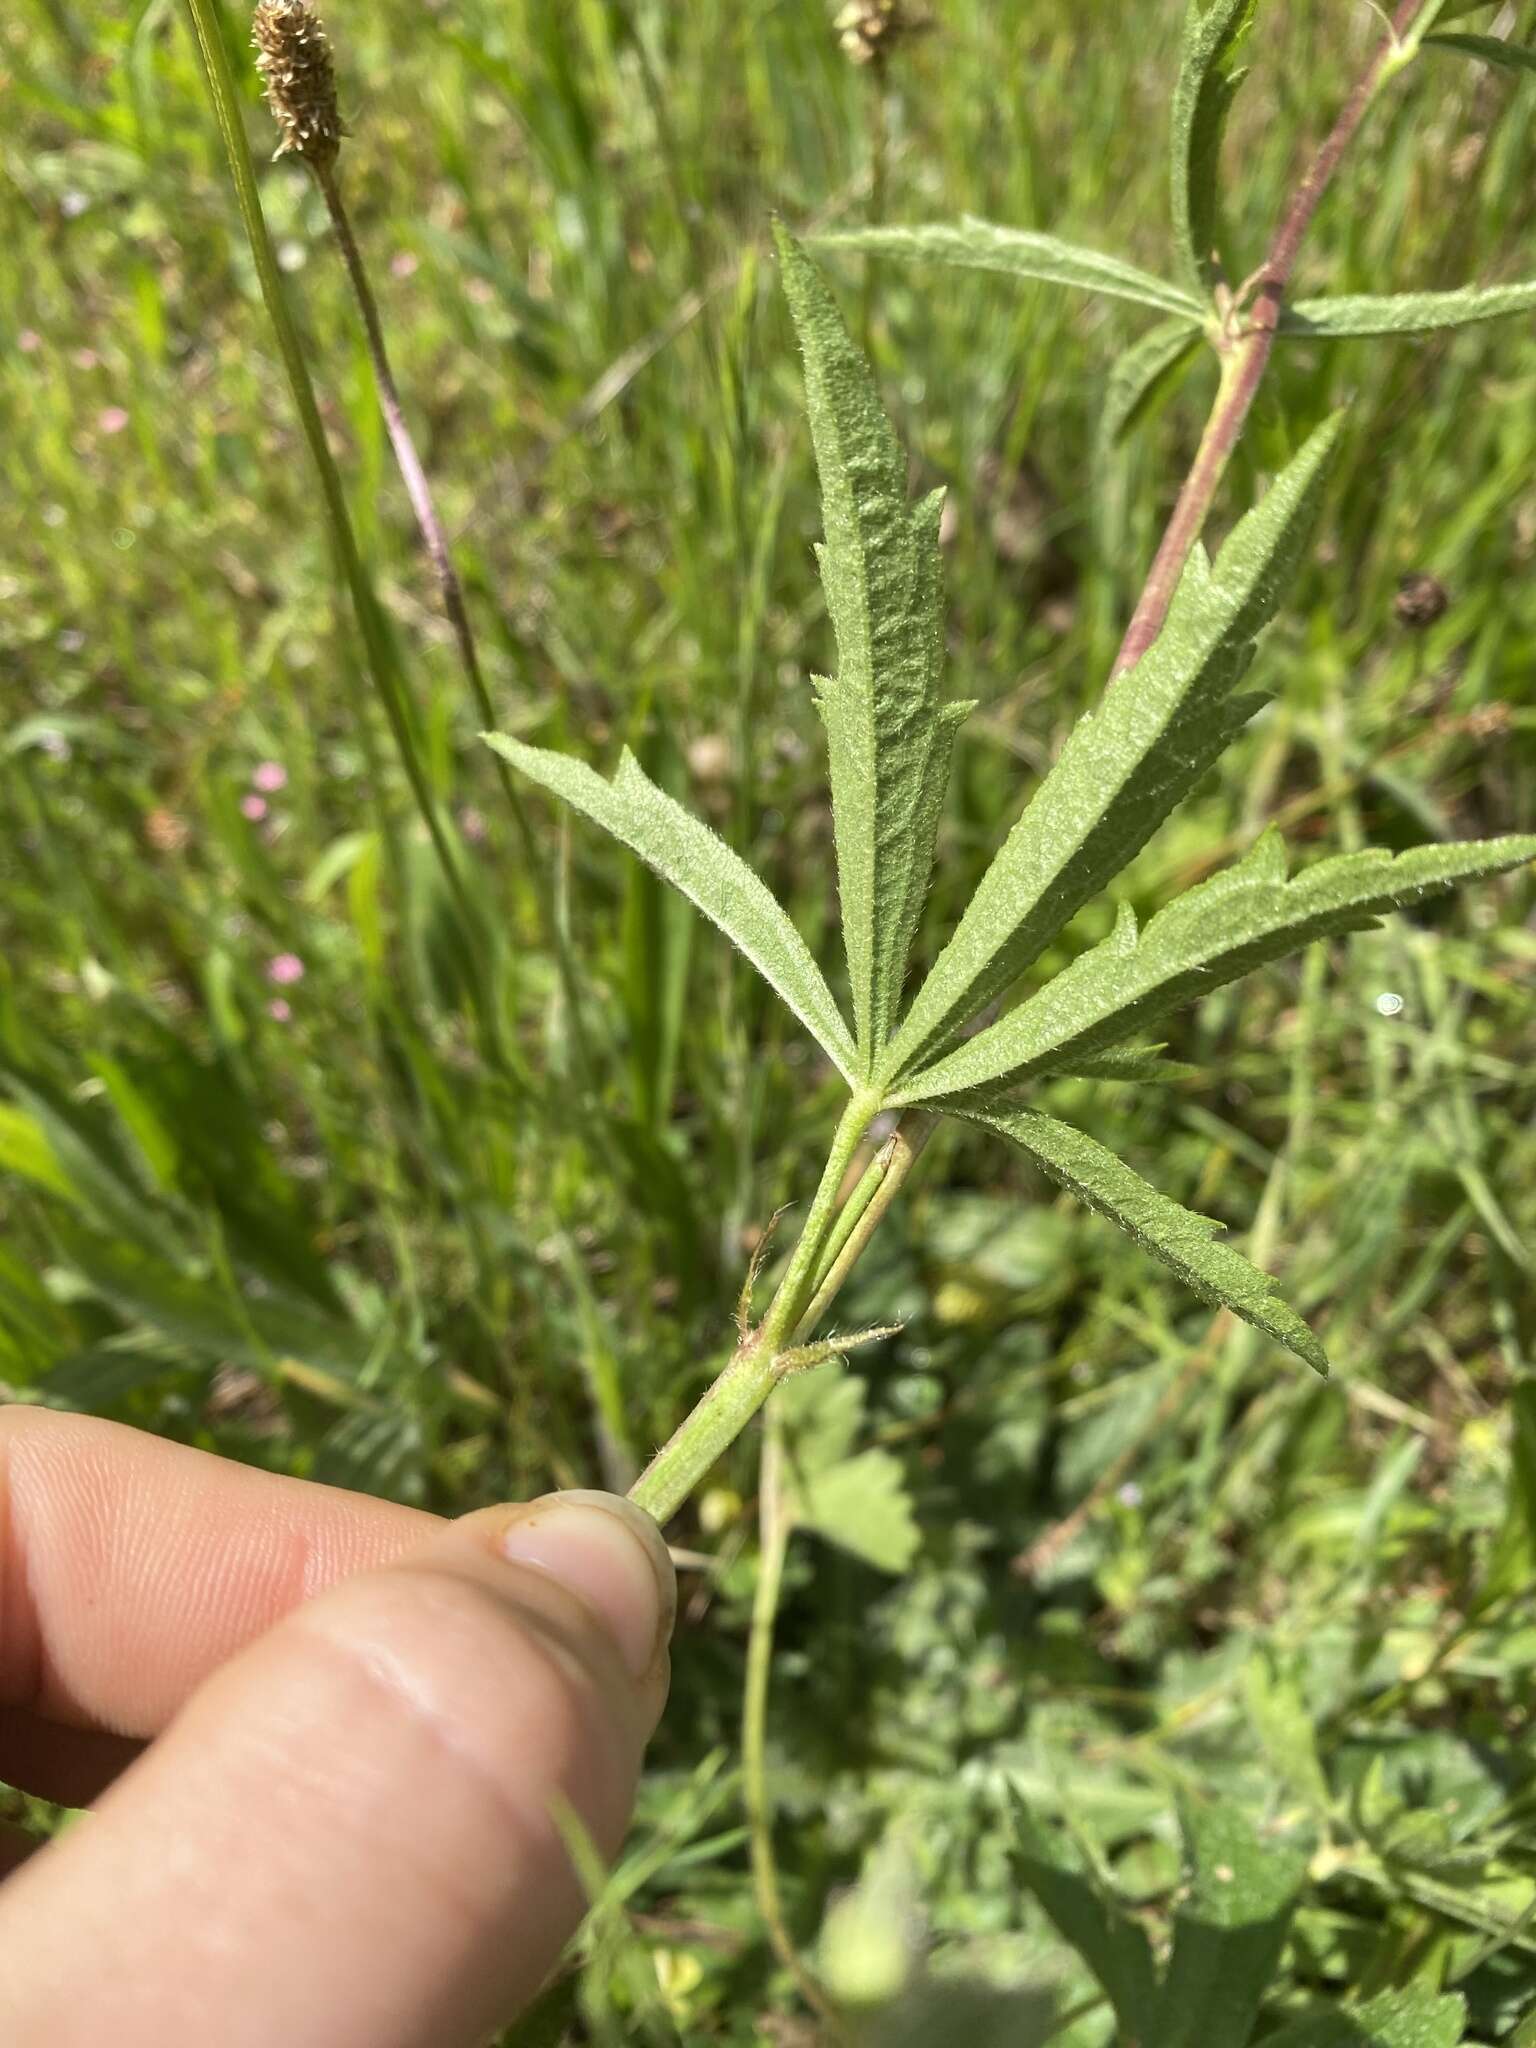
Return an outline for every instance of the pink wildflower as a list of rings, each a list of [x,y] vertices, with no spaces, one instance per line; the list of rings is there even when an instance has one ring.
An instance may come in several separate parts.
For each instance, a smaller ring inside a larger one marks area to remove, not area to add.
[[[276,985],[285,986],[296,984],[303,979],[306,971],[302,959],[294,953],[284,952],[271,958],[267,967],[267,978]]]
[[[291,1021],[292,1015],[291,1005],[284,999],[279,997],[271,1000],[267,1006],[268,1015],[278,1024],[286,1024]]]
[[[128,425],[130,416],[127,410],[121,406],[114,405],[103,408],[97,415],[97,428],[106,435],[117,435]]]
[[[252,781],[255,789],[267,794],[277,793],[287,785],[288,777],[285,767],[275,760],[264,760],[253,770]]]
[[[258,823],[267,816],[268,807],[265,798],[259,795],[247,793],[240,800],[240,809],[243,816],[252,823]]]

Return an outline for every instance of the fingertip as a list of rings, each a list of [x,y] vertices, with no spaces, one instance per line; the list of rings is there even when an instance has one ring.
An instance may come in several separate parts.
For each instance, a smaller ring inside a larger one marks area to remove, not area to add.
[[[664,1663],[676,1614],[676,1581],[670,1557],[657,1524],[648,1514],[620,1496],[584,1489],[551,1494],[529,1503],[488,1511],[482,1521],[499,1558],[548,1576],[584,1601],[612,1639],[632,1679],[644,1682]]]

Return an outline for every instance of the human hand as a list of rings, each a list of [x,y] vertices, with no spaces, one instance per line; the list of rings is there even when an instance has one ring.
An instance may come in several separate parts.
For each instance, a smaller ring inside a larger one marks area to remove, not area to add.
[[[606,1855],[615,1851],[627,1821],[643,1748],[665,1702],[674,1589],[668,1554],[651,1520],[610,1495],[566,1494],[444,1522],[428,1514],[243,1467],[109,1423],[27,1409],[0,1410],[0,1779],[48,1798],[100,1805],[0,1884],[0,2039],[16,2048],[471,2048],[536,1992],[584,1907],[553,1809],[567,1803]]]

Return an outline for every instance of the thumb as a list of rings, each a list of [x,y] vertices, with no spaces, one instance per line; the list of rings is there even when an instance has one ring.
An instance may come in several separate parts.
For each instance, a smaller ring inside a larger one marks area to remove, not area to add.
[[[271,2048],[470,2048],[538,1989],[585,1904],[555,1815],[571,1808],[605,1854],[613,1854],[627,1822],[643,1748],[663,1704],[675,1596],[670,1562],[654,1521],[615,1496],[572,1493],[469,1515],[390,1567],[344,1581],[295,1611],[216,1672],[93,1813],[29,1863],[0,1895],[0,2034],[14,2048],[79,2048],[109,2039],[123,2048]]]

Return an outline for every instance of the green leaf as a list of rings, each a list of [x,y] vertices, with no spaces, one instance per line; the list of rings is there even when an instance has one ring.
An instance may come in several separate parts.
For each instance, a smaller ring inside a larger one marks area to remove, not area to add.
[[[965,1023],[1016,979],[1082,906],[1116,874],[1190,791],[1265,698],[1235,690],[1250,662],[1254,637],[1273,615],[1286,582],[1309,540],[1339,429],[1336,419],[1322,427],[1231,534],[1212,571],[1198,549],[1189,561],[1161,635],[1136,666],[1112,685],[1099,708],[1078,720],[1059,757],[996,856],[904,1019],[890,1049],[885,1071],[899,1076],[954,1040]]]
[[[1299,301],[1282,309],[1278,333],[1285,338],[1322,340],[1444,331],[1504,318],[1536,309],[1536,279],[1507,285],[1404,294],[1340,296]]]
[[[1160,1992],[1140,2035],[1149,2048],[1245,2048],[1280,1961],[1306,1870],[1307,1855],[1298,1844],[1277,1837],[1261,1838],[1248,1816],[1230,1801],[1189,1801],[1182,1811],[1188,1889],[1175,1910],[1173,1946]]]
[[[1038,1823],[1021,1798],[1015,1795],[1012,1868],[1037,1899],[1059,1934],[1081,1958],[1108,1996],[1124,2039],[1136,2039],[1154,2000],[1156,1983],[1150,1947],[1145,1933],[1107,1894],[1065,1836]]]
[[[1536,51],[1490,36],[1458,32],[1454,33],[1439,32],[1427,35],[1423,40],[1423,47],[1437,46],[1476,58],[1506,69],[1536,71]]]
[[[878,1447],[848,1455],[863,1423],[866,1396],[863,1382],[851,1374],[813,1371],[787,1379],[775,1397],[783,1433],[785,1500],[796,1525],[810,1530],[878,1569],[898,1576],[910,1566],[921,1538],[899,1459]]]
[[[1117,358],[1109,377],[1099,425],[1100,445],[1109,449],[1119,445],[1173,385],[1201,346],[1202,335],[1181,318],[1161,322]]]
[[[1164,1057],[1166,1046],[1158,1045],[1115,1047],[1052,1069],[1052,1078],[1085,1078],[1118,1082],[1168,1082],[1198,1077],[1201,1070],[1196,1066]]]
[[[503,734],[484,734],[487,743],[530,778],[603,827],[637,854],[708,916],[759,971],[850,1080],[858,1063],[847,1029],[821,971],[788,916],[755,872],[704,824],[649,780],[627,748],[612,780],[605,779],[583,763],[553,750],[534,748]]]
[[[1112,1152],[1076,1128],[1053,1117],[1021,1107],[989,1108],[974,1100],[953,1105],[957,1114],[1007,1137],[1024,1149],[1053,1181],[1125,1230],[1143,1249],[1171,1268],[1202,1299],[1229,1309],[1325,1374],[1329,1368],[1324,1350],[1302,1319],[1276,1294],[1274,1281],[1227,1245],[1215,1241],[1222,1225],[1163,1196]]]
[[[1005,227],[967,215],[957,224],[894,225],[822,232],[809,239],[816,248],[857,252],[910,261],[930,261],[1056,284],[1132,301],[1182,315],[1191,324],[1202,325],[1208,309],[1200,299],[1182,287],[1121,260],[1042,233]]]
[[[820,273],[792,239],[778,230],[782,280],[803,353],[807,404],[820,477],[826,542],[817,552],[839,653],[836,680],[817,679],[818,704],[827,732],[841,905],[859,1048],[865,1073],[890,1033],[900,1000],[907,959],[926,893],[956,726],[972,706],[939,702],[942,636],[938,493],[909,508],[906,459],[881,406],[871,371],[853,343]]]
[[[1442,1996],[1419,1986],[1381,1993],[1359,2005],[1340,2006],[1336,2012],[1302,2019],[1265,2038],[1264,2048],[1458,2048],[1464,2037],[1467,2004],[1460,1996]]]
[[[1204,11],[1199,0],[1189,0],[1184,26],[1181,66],[1172,105],[1170,214],[1175,238],[1188,278],[1206,294],[1212,291],[1222,272],[1217,250],[1220,223],[1219,176],[1222,138],[1233,99],[1246,73],[1236,61],[1253,25],[1257,0],[1216,0]]]
[[[1288,881],[1284,847],[1273,830],[1263,835],[1243,861],[1181,896],[1159,913],[1140,936],[1127,909],[1110,938],[1084,954],[1015,1010],[905,1085],[894,1101],[913,1102],[955,1095],[1004,1080],[1016,1081],[1116,1043],[1185,1003],[1313,941],[1373,925],[1377,915],[1472,879],[1498,874],[1536,859],[1536,835],[1424,846],[1397,855],[1376,848],[1319,862]]]

